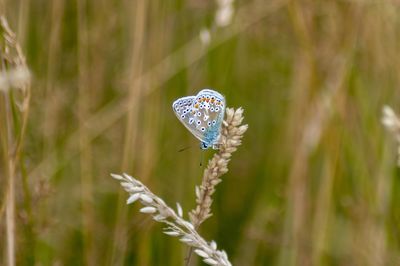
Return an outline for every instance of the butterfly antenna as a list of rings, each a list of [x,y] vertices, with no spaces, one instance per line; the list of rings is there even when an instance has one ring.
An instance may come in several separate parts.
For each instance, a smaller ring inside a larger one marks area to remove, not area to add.
[[[187,146],[187,147],[182,148],[178,150],[178,152],[182,152],[190,148],[191,148],[191,146]]]
[[[204,151],[201,151],[200,163],[200,167],[204,166],[203,165],[203,164],[205,153]]]

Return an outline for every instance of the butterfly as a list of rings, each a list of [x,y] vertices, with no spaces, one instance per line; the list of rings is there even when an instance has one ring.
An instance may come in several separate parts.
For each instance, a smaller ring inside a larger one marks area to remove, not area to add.
[[[173,102],[172,107],[175,114],[179,120],[195,137],[201,141],[200,148],[203,149],[207,149],[211,147],[214,149],[218,149],[220,136],[221,127],[225,111],[225,105],[226,105],[224,96],[214,90],[208,89],[203,89],[195,96],[190,96],[179,98]]]

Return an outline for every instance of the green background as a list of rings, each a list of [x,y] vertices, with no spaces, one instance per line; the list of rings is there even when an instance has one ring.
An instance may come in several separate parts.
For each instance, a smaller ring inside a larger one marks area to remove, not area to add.
[[[218,4],[214,1],[79,0],[75,1],[57,0],[2,0],[3,10],[21,45],[32,73],[30,112],[21,160],[16,177],[16,243],[17,265],[183,265],[187,247],[175,239],[161,233],[162,227],[147,215],[138,213],[139,204],[125,206],[128,195],[109,174],[126,172],[139,179],[171,206],[179,202],[186,213],[195,206],[194,186],[200,184],[205,161],[212,156],[213,150],[200,151],[198,142],[177,120],[171,109],[172,102],[179,97],[196,94],[201,88],[210,87],[225,95],[229,107],[244,107],[245,121],[249,127],[237,152],[233,154],[228,170],[214,196],[213,216],[200,227],[200,233],[206,240],[215,240],[220,248],[225,249],[234,265],[400,265],[400,183],[396,160],[397,144],[380,122],[382,106],[388,104],[399,111],[400,90],[400,6],[395,0],[353,0],[319,1],[306,0],[234,1],[233,23],[225,27],[215,25],[214,19]],[[6,264],[5,211],[0,216],[0,264]],[[2,174],[0,185],[0,206],[3,210],[6,194],[6,177]],[[211,42],[204,45],[198,37],[202,28],[210,28]],[[2,150],[3,163],[8,158]],[[192,147],[182,152],[177,151],[188,146]]]

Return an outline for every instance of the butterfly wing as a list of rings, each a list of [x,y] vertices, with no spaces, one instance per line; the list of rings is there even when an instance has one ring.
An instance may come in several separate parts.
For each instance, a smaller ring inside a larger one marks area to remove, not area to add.
[[[194,114],[192,113],[193,109],[193,105],[195,98],[195,96],[186,96],[188,97],[183,97],[178,99],[173,103],[172,107],[175,114],[181,123],[197,138],[201,141],[203,141],[204,133],[199,129],[197,127],[195,123]]]
[[[208,89],[204,89],[195,96],[184,97],[177,100],[173,103],[173,108],[174,112],[178,118],[191,133],[197,138],[204,143],[207,148],[217,143],[224,114],[225,108],[225,98],[218,92]]]
[[[223,119],[225,111],[225,105],[226,105],[224,96],[217,92],[213,90],[208,89],[204,89],[197,94],[193,106],[193,111],[197,112],[196,120],[195,121],[197,125],[201,132],[203,132],[204,136],[202,141],[209,147],[217,143],[219,138],[221,126]]]

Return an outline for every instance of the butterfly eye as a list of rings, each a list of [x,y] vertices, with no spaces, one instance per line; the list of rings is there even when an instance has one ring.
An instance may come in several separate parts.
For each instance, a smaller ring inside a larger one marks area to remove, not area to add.
[[[185,117],[184,113],[182,116],[181,114],[181,118],[184,119]]]
[[[205,131],[205,128],[203,127],[202,126],[201,131]]]
[[[211,126],[211,122],[208,122],[208,126]]]
[[[197,120],[197,125],[200,125],[201,123],[201,121],[199,120]]]
[[[214,111],[214,107],[211,107],[210,109],[213,113]]]
[[[205,142],[201,142],[201,148],[203,149],[207,149],[208,147],[206,143]]]
[[[212,124],[215,125],[216,123],[215,119],[214,121],[213,119]]]
[[[189,124],[192,124],[194,121],[194,119],[192,118],[189,119]]]
[[[198,112],[197,115],[198,116],[200,117],[201,116],[201,112]]]
[[[217,106],[215,109],[216,113],[217,112],[220,110]]]

